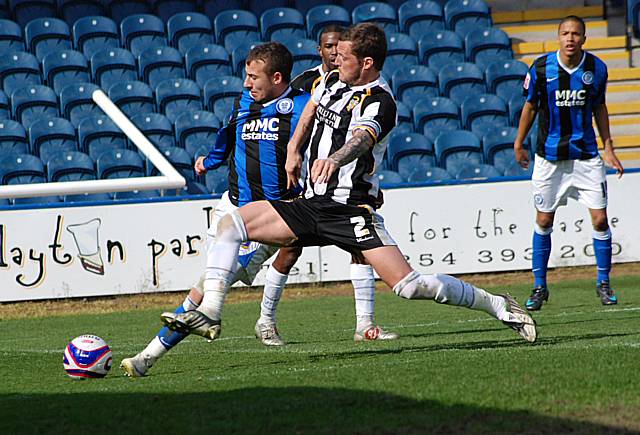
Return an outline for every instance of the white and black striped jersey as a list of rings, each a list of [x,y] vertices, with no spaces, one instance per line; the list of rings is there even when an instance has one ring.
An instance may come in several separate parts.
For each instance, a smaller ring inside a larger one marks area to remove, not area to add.
[[[290,86],[294,89],[298,89],[308,93],[313,94],[317,86],[321,81],[325,74],[321,63],[319,65],[313,68],[304,71],[297,76],[291,81]]]
[[[374,81],[360,86],[349,86],[338,79],[338,71],[334,70],[328,73],[316,88],[312,98],[317,105],[314,124],[309,145],[306,152],[306,158],[308,165],[308,175],[316,159],[325,159],[343,146],[350,140],[354,131],[361,129],[371,134],[376,144],[368,151],[357,159],[343,166],[333,174],[326,186],[315,186],[307,175],[305,196],[309,198],[315,195],[326,195],[336,202],[355,205],[368,204],[375,207],[379,189],[378,179],[375,173],[377,167],[381,165],[387,144],[384,139],[396,124],[397,111],[395,100],[386,81],[381,77]]]

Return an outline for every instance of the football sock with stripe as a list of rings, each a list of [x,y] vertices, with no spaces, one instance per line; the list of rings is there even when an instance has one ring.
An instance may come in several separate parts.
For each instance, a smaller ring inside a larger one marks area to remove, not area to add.
[[[154,361],[164,355],[169,350],[175,346],[188,335],[172,331],[167,327],[163,327],[142,352],[146,356],[150,358]],[[173,313],[179,314],[189,310],[195,310],[198,306],[187,296],[181,305],[179,305]]]
[[[275,323],[277,307],[282,295],[282,293],[288,279],[288,275],[278,272],[273,265],[270,265],[266,273],[265,282],[261,306],[261,312],[259,320],[260,323]]]
[[[603,281],[609,281],[609,274],[611,270],[612,252],[612,239],[610,229],[605,230],[607,231],[593,231],[593,243],[597,266],[597,282],[600,283]]]
[[[553,226],[546,229],[541,228],[539,225],[535,224],[534,229],[532,245],[533,246],[532,261],[532,269],[534,277],[534,287],[547,287],[547,271],[551,248],[551,234],[553,230]]]
[[[375,281],[373,268],[369,265],[361,264],[350,264],[350,276],[354,289],[356,320],[356,330],[360,330],[365,328],[374,324],[375,302]]]

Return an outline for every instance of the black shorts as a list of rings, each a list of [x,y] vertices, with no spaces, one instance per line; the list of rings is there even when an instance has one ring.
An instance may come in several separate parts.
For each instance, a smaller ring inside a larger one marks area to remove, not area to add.
[[[291,201],[269,201],[298,239],[296,245],[305,246],[320,246],[335,245],[350,252],[357,251],[364,251],[384,246],[396,245],[396,243],[386,231],[383,218],[367,205],[358,206],[339,203],[324,197],[315,196],[309,199],[301,198]]]

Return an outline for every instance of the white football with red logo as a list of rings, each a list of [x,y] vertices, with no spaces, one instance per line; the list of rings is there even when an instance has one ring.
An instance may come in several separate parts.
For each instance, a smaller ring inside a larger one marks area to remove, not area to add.
[[[76,337],[65,347],[63,362],[64,368],[68,376],[75,379],[102,378],[106,376],[110,369],[112,364],[112,354],[111,350],[105,341],[101,338],[95,335],[88,334]]]

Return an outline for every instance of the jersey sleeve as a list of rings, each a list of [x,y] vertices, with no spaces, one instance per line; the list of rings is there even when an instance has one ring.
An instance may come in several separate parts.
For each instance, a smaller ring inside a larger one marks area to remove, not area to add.
[[[291,81],[290,86],[292,89],[296,89],[308,92],[310,92],[305,89],[306,85],[305,74],[304,72],[297,76]]]
[[[397,119],[397,109],[396,104],[392,96],[386,92],[382,92],[377,94],[366,96],[362,102],[358,113],[354,113],[355,117],[353,130],[360,129],[364,130],[370,133],[376,142],[380,141],[392,130],[396,123]]]
[[[313,91],[311,97],[312,101],[314,102],[316,106],[320,103],[321,98],[326,88],[326,80],[322,78]]]
[[[536,85],[537,81],[536,70],[536,63],[534,62],[530,68],[524,80],[523,87],[523,94],[526,98],[526,101],[532,104],[537,107],[539,98]]]
[[[225,162],[228,156],[228,152],[230,148],[229,145],[233,141],[230,141],[229,135],[233,132],[234,128],[229,124],[218,131],[215,143],[203,161],[204,168],[208,170],[217,168]]]

